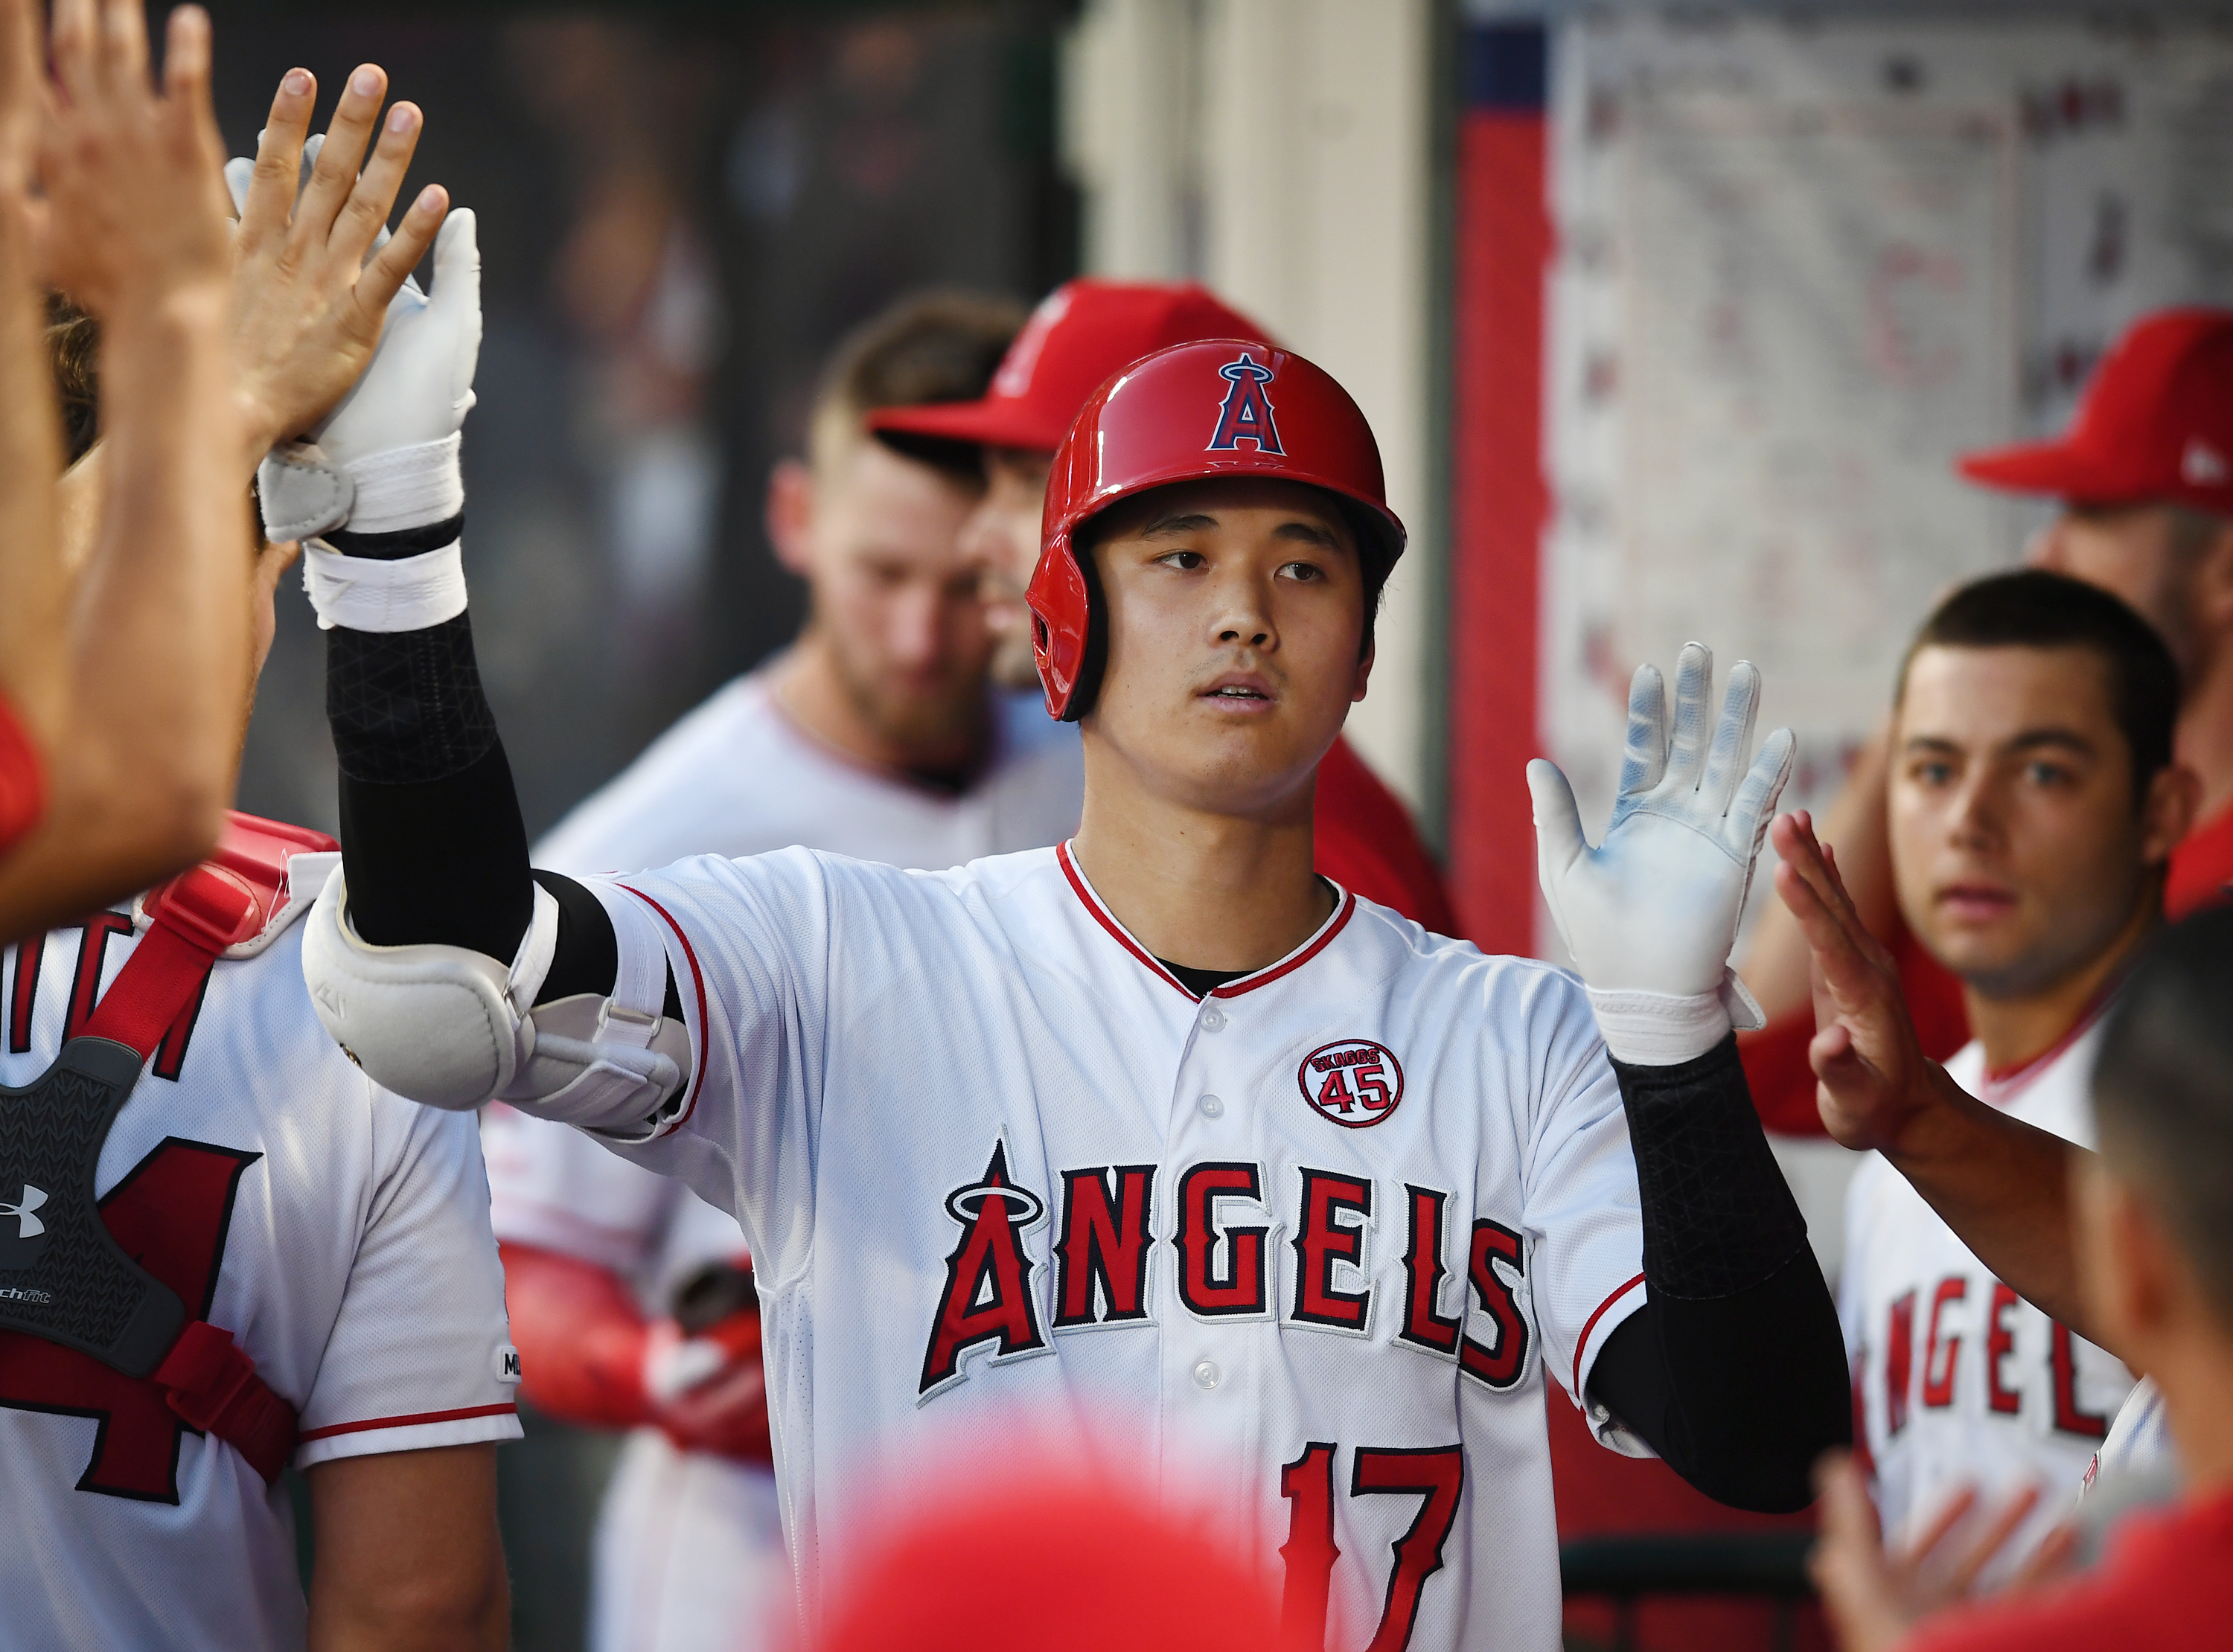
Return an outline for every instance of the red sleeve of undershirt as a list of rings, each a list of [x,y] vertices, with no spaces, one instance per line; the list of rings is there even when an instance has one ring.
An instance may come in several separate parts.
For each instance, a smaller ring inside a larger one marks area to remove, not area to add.
[[[1761,1031],[1740,1035],[1738,1048],[1755,1106],[1766,1130],[1792,1136],[1825,1135],[1816,1101],[1816,1082],[1807,1053],[1816,1029],[1811,1006],[1777,1018]],[[1924,1055],[1934,1060],[1945,1060],[1968,1041],[1969,1035],[1960,983],[1923,947],[1903,922],[1885,940],[1898,966],[1904,992]]]
[[[576,1425],[608,1428],[628,1428],[646,1421],[648,1408],[641,1384],[647,1328],[624,1282],[606,1269],[553,1252],[516,1243],[499,1246],[505,1277],[505,1293],[512,1339],[520,1354],[522,1391],[531,1404],[547,1415]]]
[[[1403,804],[1344,740],[1339,738],[1319,765],[1315,797],[1314,823],[1316,862],[1319,873],[1364,898],[1390,907],[1434,933],[1455,936],[1458,926],[1438,868]]]
[[[2165,894],[2165,913],[2174,920],[2227,898],[2229,885],[2233,885],[2233,806],[2229,806],[2188,834],[2171,855]]]
[[[0,852],[4,852],[27,835],[42,814],[45,800],[45,770],[38,751],[3,695],[0,697]]]

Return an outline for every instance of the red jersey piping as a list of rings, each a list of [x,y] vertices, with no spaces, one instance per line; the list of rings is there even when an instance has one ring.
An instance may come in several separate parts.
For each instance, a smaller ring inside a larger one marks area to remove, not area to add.
[[[1279,979],[1314,959],[1345,927],[1356,909],[1356,896],[1327,881],[1338,897],[1336,913],[1305,946],[1287,959],[1257,972],[1212,990],[1209,998],[1231,998]],[[1139,944],[1108,913],[1076,865],[1066,841],[1056,846],[1058,862],[1076,895],[1106,931],[1160,979],[1193,1001],[1197,997]]]
[[[678,1128],[692,1115],[705,1079],[708,1057],[707,1002],[702,972],[688,939],[675,919],[652,897],[626,884],[620,885],[654,909],[674,933],[692,971],[699,1012],[698,1067],[685,1109],[669,1128]]]
[[[298,1436],[298,1444],[335,1436],[368,1431],[429,1424],[516,1413],[516,1405],[510,1402],[495,1404],[342,1423],[304,1432]]]
[[[1583,1393],[1580,1372],[1583,1358],[1596,1325],[1611,1306],[1638,1285],[1644,1283],[1645,1276],[1639,1272],[1609,1295],[1591,1315],[1578,1342],[1574,1367],[1574,1378],[1572,1391],[1576,1401],[1586,1407],[1587,1402]]]
[[[2103,1015],[2123,981],[2125,972],[2120,966],[2101,987],[2068,1029],[2047,1050],[2025,1062],[2003,1070],[1982,1069],[1980,1083],[1981,1098],[1999,1108],[2007,1106],[2092,1029]]]

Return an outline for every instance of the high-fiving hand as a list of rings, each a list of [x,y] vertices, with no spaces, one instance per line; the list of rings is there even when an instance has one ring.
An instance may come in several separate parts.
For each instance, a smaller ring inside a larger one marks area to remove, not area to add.
[[[129,309],[144,313],[195,292],[221,302],[229,270],[224,192],[219,172],[225,153],[210,102],[211,30],[207,16],[197,6],[180,6],[170,15],[160,91],[152,83],[140,0],[54,0],[51,29],[54,84],[49,95],[39,168],[47,201],[44,249],[47,279],[99,318],[113,320]]]
[[[322,141],[310,140],[311,162],[305,166],[306,140],[317,88],[308,70],[290,69],[276,94],[254,161],[236,159],[223,168],[240,220],[235,244],[234,351],[255,460],[275,444],[310,435],[366,372],[395,300],[445,221],[449,198],[438,185],[422,190],[390,237],[383,233],[424,125],[417,106],[400,101],[379,116],[388,80],[379,66],[366,64],[352,72]]]
[[[1746,760],[1758,707],[1761,674],[1747,661],[1733,669],[1721,716],[1708,741],[1713,666],[1709,649],[1692,642],[1679,655],[1671,738],[1663,682],[1656,667],[1639,667],[1631,683],[1626,751],[1612,816],[1602,842],[1593,848],[1585,841],[1572,789],[1557,765],[1538,758],[1527,769],[1537,831],[1540,881],[1551,913],[1583,979],[1597,998],[1609,1045],[1624,1059],[1665,1063],[1703,1053],[1735,1024],[1758,1025],[1757,1012],[1727,967],[1761,842],[1794,759],[1795,742],[1788,729],[1774,730],[1748,766]],[[1648,1031],[1624,1048],[1609,1015],[1606,995],[1689,1002],[1696,1012],[1674,1015],[1666,1042]]]

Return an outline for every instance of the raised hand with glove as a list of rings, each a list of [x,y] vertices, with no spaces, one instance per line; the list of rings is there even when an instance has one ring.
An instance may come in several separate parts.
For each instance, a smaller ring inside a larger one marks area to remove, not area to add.
[[[1690,1483],[1722,1501],[1756,1511],[1794,1511],[1811,1501],[1810,1467],[1822,1451],[1851,1440],[1844,1349],[1835,1310],[1807,1241],[1805,1224],[1761,1133],[1735,1052],[1733,1029],[1761,1019],[1727,964],[1770,814],[1794,763],[1794,737],[1777,729],[1746,763],[1761,694],[1760,673],[1747,662],[1735,668],[1718,722],[1711,720],[1711,654],[1693,642],[1678,659],[1671,733],[1663,678],[1648,664],[1632,680],[1626,754],[1611,819],[1599,844],[1587,843],[1566,777],[1548,761],[1529,764],[1541,883],[1548,906],[1586,986],[1621,1093],[1637,1177],[1647,1304],[1609,1337],[1588,1381],[1601,1430],[1614,1421],[1644,1434]]]
[[[1540,880],[1553,917],[1592,998],[1607,1046],[1618,1059],[1639,1064],[1668,1064],[1696,1058],[1730,1033],[1765,1024],[1761,1013],[1728,963],[1768,825],[1794,762],[1796,741],[1787,728],[1773,731],[1748,768],[1745,761],[1759,707],[1761,674],[1748,661],[1737,664],[1709,745],[1712,654],[1693,641],[1679,655],[1671,741],[1663,682],[1656,666],[1641,666],[1631,682],[1626,749],[1611,820],[1599,845],[1586,843],[1571,786],[1554,764],[1538,758],[1527,768],[1537,829]]]

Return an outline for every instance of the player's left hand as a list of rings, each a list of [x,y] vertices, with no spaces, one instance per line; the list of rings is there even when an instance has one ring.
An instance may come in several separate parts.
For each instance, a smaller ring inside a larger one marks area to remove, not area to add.
[[[1774,731],[1746,765],[1761,685],[1758,669],[1741,660],[1732,671],[1720,718],[1708,742],[1713,662],[1709,649],[1694,641],[1679,655],[1671,740],[1663,683],[1655,666],[1642,666],[1631,681],[1626,751],[1611,820],[1600,844],[1585,842],[1572,788],[1556,764],[1538,758],[1528,765],[1542,887],[1552,914],[1585,982],[1594,992],[1647,994],[1683,1000],[1723,994],[1740,1025],[1760,1024],[1727,966],[1763,835],[1794,762],[1795,738],[1787,728]]]
[[[1958,1493],[1911,1542],[1888,1551],[1860,1469],[1848,1454],[1833,1453],[1816,1468],[1821,1536],[1808,1564],[1843,1652],[1884,1652],[1900,1644],[1927,1618],[1969,1598],[1983,1571],[2020,1529],[2038,1504],[2039,1490],[2028,1486],[1977,1526],[1970,1519],[1980,1505],[1974,1489]],[[2075,1531],[2064,1525],[2043,1540],[1998,1594],[2021,1593],[2050,1581],[2067,1569],[2075,1548]]]

